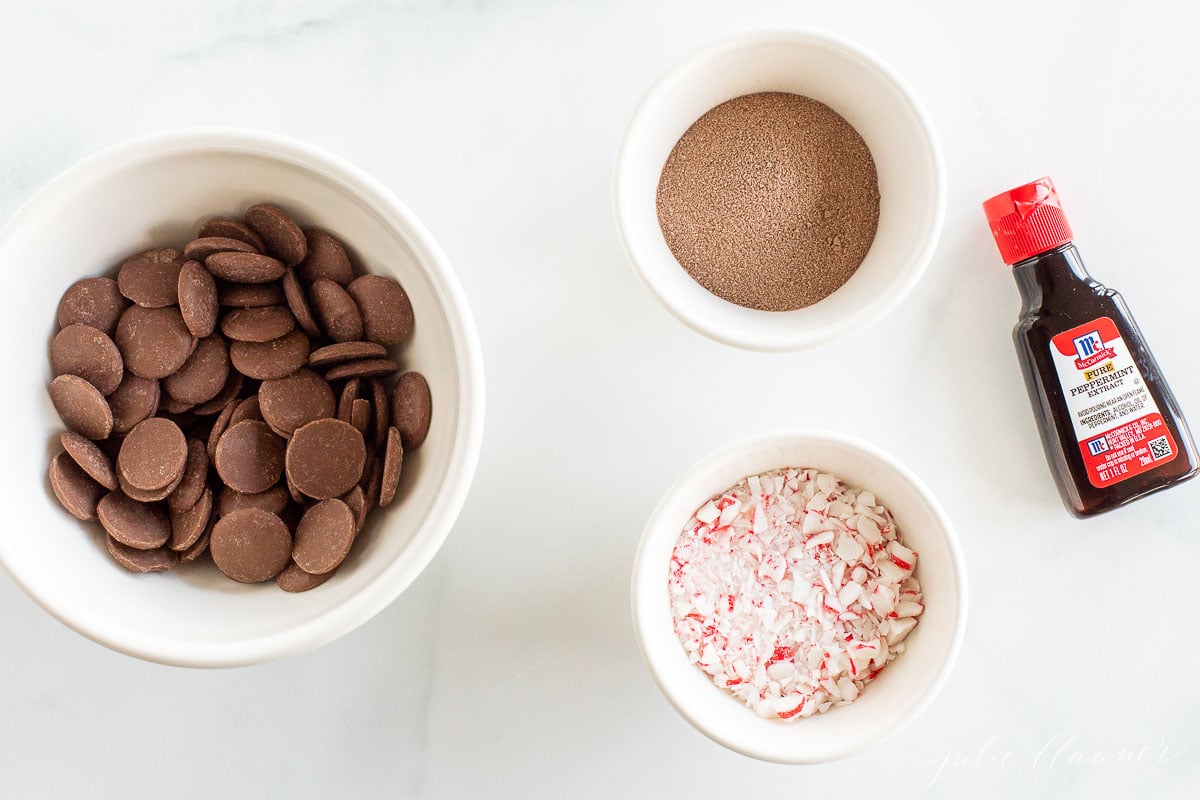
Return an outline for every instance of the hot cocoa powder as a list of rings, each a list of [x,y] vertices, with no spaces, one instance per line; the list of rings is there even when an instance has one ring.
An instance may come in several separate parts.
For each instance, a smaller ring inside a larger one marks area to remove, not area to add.
[[[823,103],[801,95],[773,92],[740,96],[711,109],[689,128],[670,153],[657,188],[657,216],[667,243],[678,261],[696,281],[717,296],[742,306],[769,311],[795,310],[816,303],[843,285],[860,265],[874,238],[879,216],[879,194],[874,160],[862,137],[845,119]]]

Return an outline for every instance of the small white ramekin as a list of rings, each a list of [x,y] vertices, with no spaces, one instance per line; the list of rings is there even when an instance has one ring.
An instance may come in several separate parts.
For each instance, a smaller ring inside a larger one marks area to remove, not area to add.
[[[919,101],[900,77],[881,60],[857,44],[833,35],[805,30],[775,29],[736,35],[703,48],[684,59],[655,82],[634,111],[617,158],[613,188],[616,222],[629,259],[648,287],[675,317],[707,336],[730,345],[753,350],[779,351],[800,349],[873,324],[897,306],[917,283],[936,248],[944,217],[945,185],[943,164],[934,129]],[[715,106],[736,96],[767,91],[798,93],[819,100],[839,112],[862,136],[875,159],[881,196],[879,225],[868,255],[848,282],[828,297],[807,308],[786,312],[767,312],[742,307],[713,295],[692,279],[674,258],[661,232],[656,214],[656,191],[663,166],[674,144],[699,117]]]
[[[107,646],[138,657],[170,664],[211,667],[260,662],[310,649],[351,631],[393,601],[433,558],[458,516],[477,465],[483,429],[484,379],[480,347],[467,300],[452,268],[425,227],[389,190],[354,165],[307,144],[269,133],[203,128],[152,135],[96,153],[57,177],[25,203],[0,231],[0,267],[6,277],[0,335],[8,344],[5,391],[0,396],[0,410],[8,421],[0,463],[7,522],[0,534],[0,562],[35,601],[66,625]],[[126,256],[153,246],[182,246],[206,217],[238,214],[251,204],[266,201],[282,205],[302,224],[333,231],[369,271],[395,277],[409,294],[416,315],[416,331],[399,356],[406,368],[421,371],[430,382],[434,405],[430,434],[421,448],[406,457],[399,502],[374,514],[337,574],[323,585],[303,594],[285,594],[272,582],[249,586],[224,579],[209,563],[188,564],[166,574],[132,575],[109,558],[99,525],[80,523],[60,508],[46,480],[48,456],[58,449],[57,436],[63,428],[46,393],[49,371],[47,352],[60,295],[77,278],[105,273]]]
[[[825,762],[851,755],[906,727],[930,704],[948,676],[961,645],[967,616],[966,572],[953,527],[937,500],[916,476],[891,456],[859,440],[826,431],[793,431],[759,436],[726,446],[695,464],[667,491],[647,523],[635,559],[632,584],[632,604],[635,629],[643,655],[659,687],[679,713],[705,735],[733,750],[761,760],[797,764]],[[851,704],[792,722],[764,719],[715,685],[709,676],[691,663],[675,633],[668,588],[671,555],[682,528],[700,505],[746,476],[788,466],[818,468],[868,490],[893,512],[906,545],[919,553],[917,569],[926,608],[906,642],[906,648]]]

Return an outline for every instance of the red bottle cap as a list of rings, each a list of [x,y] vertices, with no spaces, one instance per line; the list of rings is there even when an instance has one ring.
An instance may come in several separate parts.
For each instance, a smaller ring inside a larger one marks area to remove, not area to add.
[[[1068,243],[1072,240],[1072,232],[1051,179],[1045,177],[1000,194],[984,202],[983,207],[996,243],[1006,264],[1012,265],[1038,254]]]

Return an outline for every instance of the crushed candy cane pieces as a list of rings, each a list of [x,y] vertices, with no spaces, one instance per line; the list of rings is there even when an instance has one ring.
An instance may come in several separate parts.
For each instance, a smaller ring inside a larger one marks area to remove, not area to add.
[[[870,492],[849,486],[835,476],[812,469],[789,468],[747,477],[700,507],[686,525],[674,547],[668,581],[675,631],[690,661],[710,676],[717,687],[724,689],[763,717],[791,721],[853,702],[886,665],[900,654],[924,607],[916,569],[919,554],[904,545],[892,514]]]

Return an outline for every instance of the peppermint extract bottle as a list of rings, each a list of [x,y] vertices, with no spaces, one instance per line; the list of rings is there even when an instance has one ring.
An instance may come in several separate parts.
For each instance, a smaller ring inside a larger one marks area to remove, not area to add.
[[[1195,447],[1182,413],[1121,294],[1091,278],[1085,267],[1051,179],[1043,178],[989,199],[982,205],[1003,260],[1011,266],[1022,297],[1021,315],[1012,335],[1047,459],[1064,503],[1073,514],[1083,517],[1101,513],[1191,478],[1197,471]]]

